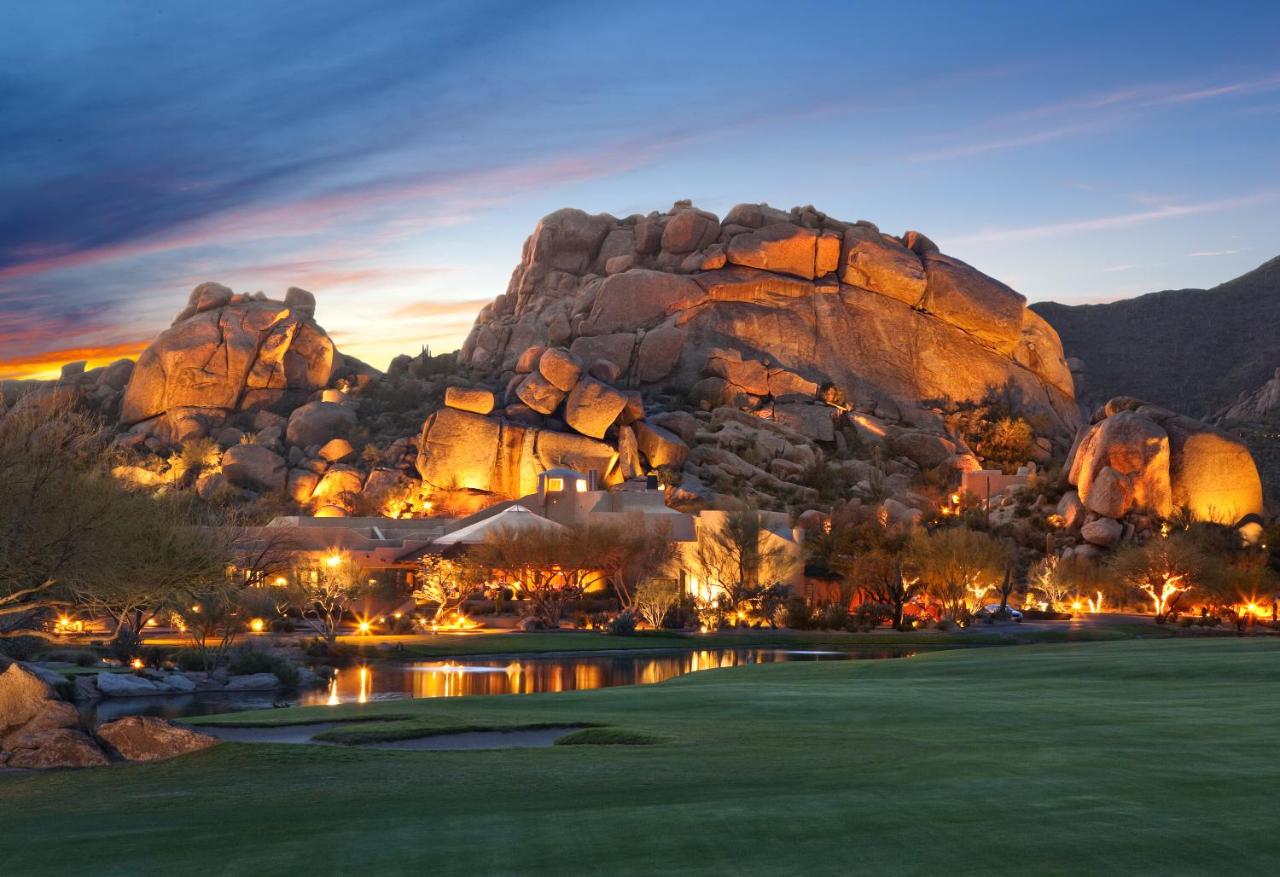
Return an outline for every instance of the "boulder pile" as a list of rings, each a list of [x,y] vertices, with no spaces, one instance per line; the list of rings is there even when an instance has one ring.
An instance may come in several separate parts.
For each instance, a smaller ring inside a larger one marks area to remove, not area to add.
[[[315,299],[309,291],[290,287],[282,301],[269,300],[261,293],[239,295],[219,283],[202,283],[191,292],[188,303],[169,328],[142,352],[133,368],[120,403],[119,423],[141,441],[157,449],[226,428],[245,428],[255,412],[286,414],[327,388],[345,389],[373,379],[377,372],[357,360],[340,354],[325,331],[314,321]]]
[[[809,207],[784,212],[762,204],[738,204],[724,219],[680,201],[669,212],[620,219],[566,208],[544,217],[528,240],[507,291],[482,309],[460,355],[460,363],[496,381],[517,373],[521,358],[530,347],[564,347],[582,362],[608,361],[618,368],[617,386],[646,390],[669,389],[691,394],[710,408],[736,401],[783,407],[782,419],[813,419],[813,428],[826,435],[813,412],[787,410],[793,396],[810,398],[827,385],[841,386],[851,398],[913,404],[932,399],[977,399],[992,386],[1011,386],[1024,416],[1038,414],[1065,448],[1078,423],[1071,376],[1055,331],[1026,306],[1022,295],[958,260],[944,255],[922,234],[886,235],[869,222],[842,222]],[[524,395],[545,407],[555,396],[555,384],[528,386]]]
[[[1068,532],[1078,532],[1084,544],[1105,549],[1155,520],[1186,508],[1195,518],[1233,525],[1243,524],[1263,512],[1262,485],[1252,457],[1241,440],[1203,422],[1126,396],[1110,400],[1092,416],[1091,424],[1081,430],[1067,461],[1067,479],[1072,488],[1060,501],[1056,510]]]
[[[132,717],[102,724],[90,734],[81,729],[80,717],[74,705],[58,698],[51,686],[36,673],[14,662],[0,676],[0,770],[92,767],[106,765],[114,758],[129,761],[150,761],[173,757],[214,745],[218,740],[157,718]]]
[[[601,485],[610,486],[665,466],[680,467],[688,454],[688,446],[678,435],[645,417],[645,403],[638,391],[617,389],[611,382],[619,377],[617,365],[601,358],[587,364],[568,349],[535,346],[522,351],[501,401],[490,389],[451,387],[445,393],[445,407],[428,416],[417,442],[416,468],[427,488],[456,488],[514,498],[535,492],[539,473],[559,465],[596,474]]]

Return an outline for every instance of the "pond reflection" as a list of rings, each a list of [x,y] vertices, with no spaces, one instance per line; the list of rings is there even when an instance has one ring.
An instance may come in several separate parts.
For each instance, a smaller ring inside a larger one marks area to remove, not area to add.
[[[741,649],[595,654],[483,659],[457,659],[355,667],[342,670],[327,689],[300,693],[295,702],[301,705],[356,703],[393,698],[422,698],[545,693],[658,683],[692,672],[778,662],[906,657],[910,652],[887,650],[848,652],[797,651],[753,648]]]
[[[205,692],[159,696],[111,698],[80,706],[86,722],[107,721],[127,715],[154,715],[172,719],[198,715],[297,705],[332,705],[394,699],[544,693],[659,683],[690,672],[778,662],[908,657],[913,651],[886,649],[842,652],[746,648],[739,649],[655,651],[565,654],[508,658],[466,658],[398,664],[374,664],[343,669],[327,688],[295,691],[217,693]]]

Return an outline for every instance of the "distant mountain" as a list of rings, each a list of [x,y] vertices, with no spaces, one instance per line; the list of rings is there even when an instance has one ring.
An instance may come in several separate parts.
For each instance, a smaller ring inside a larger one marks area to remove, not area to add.
[[[1116,395],[1130,395],[1197,417],[1209,416],[1236,402],[1242,393],[1252,393],[1273,378],[1280,361],[1280,263],[1278,256],[1249,273],[1208,290],[1190,289],[1158,292],[1108,304],[1071,306],[1050,302],[1030,306],[1059,332],[1066,355],[1084,361],[1084,378],[1076,393],[1087,411]]]

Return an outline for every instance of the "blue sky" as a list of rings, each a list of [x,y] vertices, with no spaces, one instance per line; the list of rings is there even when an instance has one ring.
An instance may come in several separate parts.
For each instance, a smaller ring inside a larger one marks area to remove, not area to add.
[[[1280,3],[738,3],[78,2],[44,1],[0,6],[0,376],[43,372],[55,361],[131,352],[170,322],[193,285],[207,279],[275,296],[295,284],[318,294],[318,318],[346,350],[382,368],[394,353],[457,347],[481,302],[502,290],[538,217],[565,205],[622,215],[667,207],[681,197],[721,214],[735,203],[809,204],[844,219],[871,219],[887,231],[922,230],[948,251],[1038,300],[1082,302],[1223,282],[1280,252]]]

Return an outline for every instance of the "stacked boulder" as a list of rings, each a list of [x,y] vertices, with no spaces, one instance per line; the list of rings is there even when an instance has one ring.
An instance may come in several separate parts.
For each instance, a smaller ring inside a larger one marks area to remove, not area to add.
[[[87,362],[82,360],[63,365],[59,378],[52,380],[0,380],[0,405],[8,408],[20,403],[23,399],[37,400],[57,394],[100,417],[104,422],[114,422],[119,416],[120,404],[134,368],[134,361],[127,359],[119,359],[105,366],[86,370]]]
[[[1086,545],[1104,549],[1180,509],[1186,509],[1197,519],[1247,526],[1263,512],[1262,486],[1252,455],[1240,440],[1203,422],[1127,397],[1116,397],[1095,413],[1089,426],[1081,430],[1067,462],[1067,480],[1073,488],[1064,495],[1056,510],[1066,531],[1077,533]]]
[[[768,402],[834,383],[858,398],[880,400],[978,399],[992,386],[1011,386],[1024,416],[1038,415],[1065,449],[1078,423],[1071,376],[1056,334],[1015,291],[940,251],[927,237],[911,231],[900,237],[884,234],[868,221],[842,222],[808,207],[785,212],[760,204],[737,205],[723,220],[684,201],[667,212],[624,218],[562,210],[545,217],[528,240],[507,291],[482,310],[460,354],[460,362],[495,380],[514,372],[523,352],[533,346],[563,346],[585,363],[603,359],[618,366],[618,386],[697,393],[714,405],[740,395]]]
[[[600,485],[609,486],[665,466],[681,467],[689,451],[686,443],[674,433],[645,418],[645,404],[638,391],[616,389],[617,364],[601,359],[587,365],[567,349],[536,346],[521,353],[499,407],[496,395],[488,389],[450,387],[445,394],[445,406],[427,419],[417,444],[417,469],[426,488],[458,488],[514,498],[536,491],[538,474],[557,465],[597,474]]]
[[[158,449],[226,429],[246,429],[255,414],[263,411],[286,414],[327,388],[346,389],[362,386],[375,378],[378,372],[357,360],[340,354],[325,331],[314,321],[315,299],[309,291],[290,287],[282,301],[269,300],[261,293],[237,294],[217,282],[197,285],[175,322],[142,352],[132,370],[120,404],[119,423],[132,435],[130,442]]]

